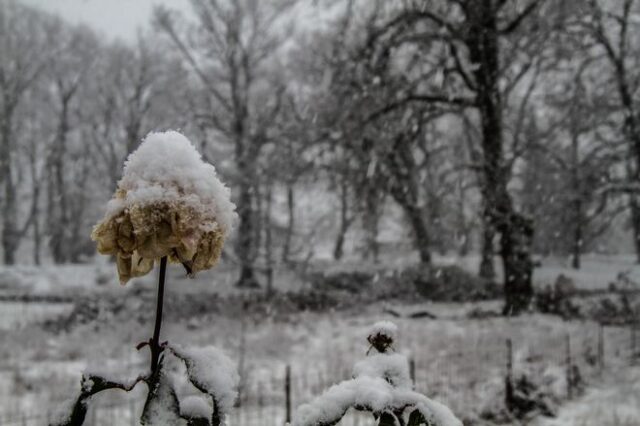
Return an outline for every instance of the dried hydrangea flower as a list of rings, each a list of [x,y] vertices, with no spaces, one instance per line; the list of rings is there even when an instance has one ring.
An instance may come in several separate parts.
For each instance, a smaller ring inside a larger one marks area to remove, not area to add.
[[[148,134],[138,149],[129,156],[125,164],[123,176],[112,199],[108,204],[104,219],[94,227],[91,238],[97,242],[98,252],[116,256],[119,279],[124,284],[131,278],[145,275],[153,268],[155,260],[168,256],[170,261],[182,263],[190,274],[213,267],[219,259],[225,239],[231,229],[235,215],[235,206],[230,200],[230,190],[218,179],[214,166],[204,162],[195,148],[186,137],[175,131]]]

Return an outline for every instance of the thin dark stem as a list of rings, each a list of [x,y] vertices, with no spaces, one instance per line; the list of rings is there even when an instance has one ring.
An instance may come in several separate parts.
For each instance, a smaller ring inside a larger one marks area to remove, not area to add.
[[[162,351],[162,347],[160,345],[160,332],[161,328],[163,307],[164,290],[165,278],[166,274],[167,256],[161,257],[157,299],[155,323],[153,336],[150,342],[151,358],[151,376],[155,375],[158,369],[160,355]]]

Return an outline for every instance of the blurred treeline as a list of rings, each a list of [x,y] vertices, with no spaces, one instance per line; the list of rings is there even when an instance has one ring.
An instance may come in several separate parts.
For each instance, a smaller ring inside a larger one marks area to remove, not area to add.
[[[193,141],[233,189],[240,218],[231,257],[240,266],[240,284],[255,284],[257,267],[307,260],[317,254],[321,242],[333,258],[354,254],[376,261],[391,235],[410,243],[422,263],[430,263],[433,252],[481,253],[483,274],[491,277],[493,255],[501,256],[512,286],[524,288],[531,269],[531,253],[571,255],[578,268],[581,253],[592,251],[616,228],[628,231],[631,242],[640,240],[640,0],[316,0],[192,0],[189,12],[157,7],[150,28],[131,43],[109,41],[89,29],[9,0],[0,2],[0,168],[3,262],[77,262],[94,252],[88,235],[118,181],[124,160],[149,130],[180,129]]]

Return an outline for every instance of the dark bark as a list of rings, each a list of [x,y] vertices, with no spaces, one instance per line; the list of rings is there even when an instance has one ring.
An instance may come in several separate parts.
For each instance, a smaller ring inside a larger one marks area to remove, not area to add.
[[[421,263],[426,264],[431,264],[431,257],[429,247],[429,240],[427,227],[424,218],[424,213],[421,209],[414,205],[404,205],[404,210],[409,219],[414,235],[414,245],[418,252]]]
[[[339,229],[334,246],[333,254],[334,260],[340,260],[344,253],[344,243],[346,234],[348,231],[351,221],[349,217],[348,183],[346,177],[342,176],[340,178],[340,218]]]
[[[583,242],[583,205],[580,170],[579,153],[579,143],[578,134],[573,134],[571,150],[572,158],[572,176],[573,210],[573,219],[574,225],[572,247],[572,267],[579,270],[581,266],[581,254]]]
[[[256,181],[255,176],[259,147],[256,142],[247,137],[246,130],[246,121],[248,114],[246,100],[240,94],[238,75],[234,75],[231,81],[231,89],[234,121],[233,128],[235,151],[239,181],[238,183],[239,193],[237,207],[237,211],[239,218],[239,224],[236,251],[240,265],[240,274],[235,286],[243,288],[259,288],[259,283],[256,277],[254,265],[256,246],[255,242],[256,232],[256,216],[254,211],[255,185]]]
[[[12,131],[11,126],[13,114],[13,109],[6,107],[1,118],[0,138],[0,180],[4,185],[4,201],[2,214],[3,218],[2,223],[3,224],[2,235],[3,259],[5,264],[10,265],[14,264],[16,260],[16,253],[19,243],[19,233],[17,227],[17,220],[16,189],[13,179],[13,175],[11,159],[12,147]]]
[[[240,266],[240,274],[235,286],[239,287],[252,288],[259,287],[257,279],[255,275],[253,257],[252,253],[254,240],[254,213],[252,208],[253,200],[252,186],[246,179],[242,178],[239,185],[239,192],[237,208],[239,219],[238,236],[236,246],[236,250]]]
[[[35,265],[41,265],[41,241],[40,218],[40,203],[41,183],[36,164],[37,160],[35,143],[32,146],[32,152],[30,158],[30,171],[32,186],[32,200],[31,211],[33,231],[33,261]]]
[[[457,227],[458,228],[457,232],[458,252],[459,256],[464,257],[468,255],[470,247],[469,227],[465,216],[466,198],[466,192],[463,187],[463,183],[460,177],[457,183],[458,191],[458,205],[457,218],[458,222]]]
[[[406,138],[416,136],[400,134],[395,138],[393,149],[387,154],[386,163],[392,176],[392,181],[390,194],[403,209],[413,232],[414,246],[420,258],[420,262],[426,265],[431,264],[431,242],[424,209],[420,205],[418,185],[419,179],[416,162],[411,147]]]
[[[634,245],[636,252],[636,262],[640,264],[640,204],[637,195],[633,194],[630,194],[629,199],[629,203],[631,215],[632,228],[633,228]]]
[[[378,237],[380,209],[379,202],[379,196],[377,188],[369,186],[366,190],[363,220],[365,235],[365,245],[363,253],[364,259],[371,260],[376,264],[379,260],[379,248]]]
[[[271,218],[272,212],[272,185],[269,183],[266,190],[266,206],[264,214],[263,226],[265,234],[264,242],[265,248],[265,253],[266,275],[267,280],[266,287],[266,292],[267,296],[271,296],[273,292],[274,258],[273,249]]]
[[[574,203],[575,216],[574,221],[574,231],[572,249],[572,267],[575,269],[580,269],[581,265],[581,256],[583,235],[582,210],[582,202],[579,198]]]
[[[395,138],[393,149],[387,153],[386,164],[392,177],[391,181],[390,194],[402,208],[412,228],[415,248],[418,252],[421,263],[427,265],[431,263],[430,245],[431,246],[429,231],[425,217],[425,210],[420,206],[418,185],[419,179],[417,168],[411,146],[405,138],[414,136],[401,134]]]
[[[471,62],[478,65],[473,71],[476,82],[476,100],[481,122],[481,141],[484,155],[483,170],[483,193],[489,219],[491,224],[500,235],[500,252],[504,270],[505,314],[514,315],[527,309],[534,293],[531,280],[533,264],[530,253],[533,233],[533,227],[531,222],[516,212],[510,195],[507,188],[509,173],[504,160],[503,143],[502,99],[499,84],[500,69],[499,56],[499,31],[497,23],[497,11],[492,0],[479,0],[468,6],[468,35],[465,41],[469,51]]]
[[[635,110],[633,100],[625,83],[619,83],[620,96],[625,110],[625,116],[624,131],[631,146],[631,152],[633,153],[635,169],[632,173],[631,180],[636,182],[640,182],[640,123],[638,123],[638,117]],[[637,200],[637,195],[631,193],[630,200],[630,205],[631,221],[634,237],[634,244],[636,252],[637,263],[640,263],[640,206]],[[618,77],[620,79],[626,79],[624,74]]]
[[[624,116],[623,132],[629,145],[629,150],[636,168],[630,172],[630,181],[640,183],[640,116],[637,112],[629,76],[626,69],[629,53],[629,43],[627,36],[633,33],[629,32],[631,20],[631,9],[633,1],[624,3],[621,16],[616,16],[616,24],[619,30],[615,44],[618,48],[616,52],[613,39],[606,34],[609,26],[605,24],[603,12],[595,1],[591,4],[594,23],[593,28],[595,39],[603,48],[612,67]],[[633,229],[637,260],[640,264],[640,213],[638,209],[638,204],[634,199],[635,195],[631,194],[630,204],[631,221]]]
[[[295,225],[295,206],[294,191],[293,186],[290,182],[287,186],[287,206],[288,218],[287,227],[285,235],[285,239],[283,244],[282,255],[282,261],[286,263],[289,262],[289,258],[290,254],[292,237],[293,237],[293,232]]]
[[[630,145],[630,150],[634,159],[635,167],[631,174],[631,181],[640,182],[640,124],[635,110],[635,106],[626,80],[627,78],[623,63],[616,67],[617,71],[616,76],[618,80],[618,89],[620,98],[625,114],[624,128],[623,130]],[[634,246],[636,250],[636,255],[637,263],[640,263],[640,208],[635,194],[631,194],[629,202],[631,219],[634,237]]]
[[[49,244],[52,257],[55,263],[63,263],[69,260],[69,240],[67,233],[69,224],[68,197],[68,190],[65,185],[64,173],[65,169],[65,158],[67,154],[67,136],[69,129],[69,103],[74,91],[61,94],[61,107],[57,132],[48,162],[48,183],[49,187],[48,194],[48,229],[50,236]]]
[[[489,218],[483,215],[483,222],[481,255],[481,259],[479,269],[479,276],[488,280],[495,280],[494,253],[494,243],[495,231]]]

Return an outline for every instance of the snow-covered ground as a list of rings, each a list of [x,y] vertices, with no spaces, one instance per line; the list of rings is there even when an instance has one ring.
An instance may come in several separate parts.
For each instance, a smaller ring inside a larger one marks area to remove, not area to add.
[[[560,409],[559,415],[554,419],[544,419],[539,422],[539,426],[563,426],[567,425],[586,426],[637,426],[640,422],[640,366],[630,367],[625,366],[610,372],[600,383],[596,383],[581,397],[568,403]]]
[[[573,280],[577,288],[587,290],[606,289],[611,282],[615,282],[620,274],[624,274],[632,281],[640,284],[640,265],[636,261],[635,255],[620,255],[610,256],[591,254],[583,255],[581,268],[577,270],[571,267],[571,258],[549,257],[539,258],[540,266],[534,269],[533,281],[538,287],[554,283],[560,273]],[[447,264],[456,264],[474,273],[478,271],[480,260],[479,256],[469,256],[462,258],[454,256],[445,256],[441,257],[435,256],[436,262]],[[494,263],[499,281],[501,278],[501,271],[500,262],[497,257]]]
[[[416,389],[450,406],[455,413],[474,424],[482,413],[496,409],[504,400],[504,377],[506,373],[506,339],[513,342],[514,374],[525,372],[545,379],[547,388],[563,399],[566,392],[566,337],[570,335],[573,361],[589,385],[586,394],[564,405],[553,425],[583,425],[575,419],[597,406],[593,401],[601,399],[618,408],[607,410],[604,401],[600,413],[621,421],[620,425],[631,425],[637,387],[632,383],[616,385],[628,364],[629,330],[615,327],[604,328],[605,370],[601,372],[593,361],[598,345],[599,326],[587,321],[565,322],[556,317],[536,314],[510,319],[491,315],[484,319],[469,318],[469,311],[499,311],[499,301],[463,304],[395,301],[391,300],[334,311],[318,312],[301,311],[284,316],[270,315],[269,309],[237,315],[224,314],[214,306],[209,313],[197,313],[163,325],[162,338],[176,343],[200,346],[217,345],[243,368],[242,406],[235,410],[228,424],[244,426],[281,425],[284,417],[284,373],[286,365],[291,365],[293,408],[309,400],[335,382],[350,377],[353,365],[367,351],[366,330],[376,320],[393,320],[399,327],[397,350],[414,360]],[[25,266],[0,269],[0,295],[64,295],[64,300],[42,305],[4,300],[0,304],[0,424],[44,424],[53,411],[78,386],[80,374],[85,368],[108,364],[131,377],[147,369],[148,353],[135,351],[135,345],[151,336],[152,315],[138,315],[145,305],[136,303],[141,288],[152,292],[155,281],[153,274],[120,287],[116,281],[115,266],[104,261],[86,265],[38,268]],[[166,303],[168,312],[175,295],[189,293],[206,297],[238,295],[229,266],[223,261],[219,269],[202,273],[194,280],[187,280],[179,267],[170,267]],[[122,311],[65,329],[42,327],[43,321],[69,314],[69,304],[79,296],[106,297],[121,293],[133,302]],[[141,408],[142,389],[138,390],[127,399],[116,393],[100,396],[90,417],[95,424],[130,425]],[[628,258],[605,259],[594,257],[585,260],[585,270],[598,271],[602,280],[615,279],[617,273],[632,269],[631,280],[638,273]],[[281,291],[295,290],[299,284],[293,275],[283,272],[277,275],[276,286]],[[574,277],[579,288],[607,288],[608,282],[580,281],[589,274],[578,272]],[[569,267],[548,263],[539,270],[552,278],[554,273],[572,273]],[[364,416],[350,414],[341,424],[351,426],[369,424]],[[438,318],[412,318],[412,314],[427,311]]]

